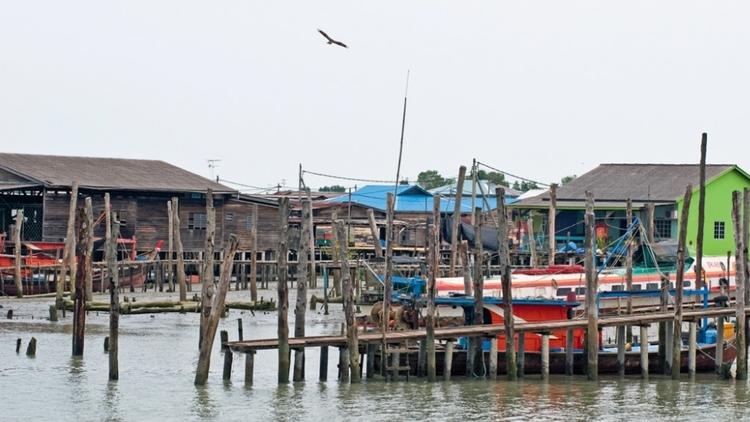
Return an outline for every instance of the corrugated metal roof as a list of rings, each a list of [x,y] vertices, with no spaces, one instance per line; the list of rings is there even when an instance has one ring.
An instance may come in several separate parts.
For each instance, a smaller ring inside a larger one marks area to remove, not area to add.
[[[66,188],[71,186],[76,180],[82,189],[109,190],[126,190],[180,192],[205,192],[208,187],[216,193],[233,193],[237,191],[223,185],[165,162],[154,160],[39,155],[0,153],[0,168],[1,168],[44,186]]]
[[[476,190],[478,196],[482,191],[489,196],[494,196],[498,185],[487,180],[480,180],[476,182],[481,188],[478,186]],[[457,182],[452,183],[429,190],[430,193],[445,196],[455,196],[457,189]],[[468,180],[463,184],[462,195],[464,196],[468,196],[472,194],[472,184],[470,180]],[[509,187],[504,187],[506,197],[518,197],[522,193]]]

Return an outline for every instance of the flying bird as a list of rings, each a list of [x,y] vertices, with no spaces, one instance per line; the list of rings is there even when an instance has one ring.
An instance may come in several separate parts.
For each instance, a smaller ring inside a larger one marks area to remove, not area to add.
[[[319,29],[318,28],[318,32],[328,41],[327,44],[333,44],[338,45],[345,48],[348,48],[347,45],[342,42],[333,39],[327,34],[323,31]]]

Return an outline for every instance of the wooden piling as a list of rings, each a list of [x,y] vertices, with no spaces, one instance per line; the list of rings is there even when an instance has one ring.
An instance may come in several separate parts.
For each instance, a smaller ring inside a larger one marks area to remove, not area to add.
[[[525,374],[525,332],[520,332],[518,336],[518,342],[517,365],[517,378],[523,378]]]
[[[497,379],[498,371],[498,341],[497,337],[492,337],[490,340],[489,363],[489,375],[490,379],[495,380]]]
[[[566,332],[565,362],[565,375],[574,375],[574,331],[572,328],[568,328]],[[523,335],[523,333],[520,334]]]
[[[742,220],[743,245],[742,258],[744,264],[745,300],[745,304],[750,303],[750,286],[748,285],[750,278],[750,265],[748,259],[748,241],[749,243],[748,234],[750,231],[750,188],[745,187],[743,191]],[[747,340],[748,332],[746,327],[745,339]]]
[[[385,263],[384,291],[383,306],[383,316],[381,319],[383,337],[381,345],[381,371],[384,378],[387,376],[387,351],[386,334],[389,328],[390,305],[391,305],[393,285],[392,286],[393,264],[392,260],[393,250],[393,224],[395,209],[395,198],[394,194],[389,192],[387,195],[386,208],[386,240]]]
[[[624,325],[620,326],[617,326],[616,330],[617,352],[617,359],[618,373],[621,377],[625,375],[625,351],[626,335],[625,331],[626,327]]]
[[[77,216],[78,240],[76,251],[77,263],[76,279],[75,280],[76,288],[74,294],[74,308],[73,329],[72,356],[83,356],[84,350],[85,328],[86,319],[85,300],[85,263],[88,250],[88,237],[86,233],[86,219],[84,210],[80,209]]]
[[[441,199],[438,195],[433,198],[433,224],[428,226],[429,252],[428,282],[427,287],[427,312],[425,324],[426,324],[426,360],[428,381],[433,382],[437,380],[436,371],[435,340],[435,325],[436,327],[435,314],[436,280],[439,275],[440,261],[440,255]]]
[[[469,250],[468,241],[465,240],[460,242],[460,254],[462,267],[462,271],[464,284],[464,294],[468,296],[473,296],[472,279],[470,267]]]
[[[732,195],[733,206],[732,211],[732,216],[734,228],[735,251],[736,281],[736,346],[737,350],[736,379],[741,380],[747,379],[747,354],[745,300],[745,264],[743,257],[743,251],[745,247],[746,237],[742,226],[740,212],[740,192],[734,191]]]
[[[548,380],[549,378],[550,355],[549,354],[549,338],[550,334],[545,332],[546,333],[542,333],[541,351],[541,376],[543,380]]]
[[[222,377],[224,381],[231,381],[231,375],[233,360],[233,354],[231,350],[226,350],[224,354],[223,374]]]
[[[245,354],[245,386],[252,386],[254,379],[254,359],[255,351],[250,351]]]
[[[66,235],[62,261],[60,266],[60,270],[56,285],[56,305],[59,309],[63,309],[63,296],[65,288],[65,282],[68,268],[70,270],[71,278],[71,285],[75,283],[74,269],[76,265],[71,265],[71,261],[74,261],[75,251],[75,214],[77,206],[78,188],[78,182],[74,181],[72,184],[70,199]],[[71,296],[74,288],[74,286],[71,286]]]
[[[290,365],[289,354],[289,345],[288,340],[289,336],[288,321],[288,265],[287,261],[288,255],[288,228],[289,202],[288,198],[281,198],[279,201],[279,224],[280,230],[279,243],[277,253],[278,277],[277,287],[278,301],[277,308],[278,324],[277,331],[279,340],[278,357],[278,384],[284,384],[289,382],[289,369]]]
[[[724,317],[719,316],[721,317],[717,317],[716,328],[717,326],[717,334],[715,358],[715,371],[717,375],[721,378],[725,377],[724,366],[723,362],[724,342]]]
[[[626,265],[626,289],[628,293],[627,300],[626,311],[628,315],[632,314],[633,309],[632,306],[633,279],[633,248],[634,236],[627,240]],[[626,201],[626,224],[629,229],[633,222],[633,216],[632,201],[630,197]],[[632,330],[631,326],[626,326],[626,342],[632,342]]]
[[[696,360],[697,338],[697,323],[694,321],[689,321],[689,333],[688,356],[688,373],[690,377],[694,377],[696,373]],[[719,346],[717,344],[717,349]]]
[[[444,381],[450,381],[452,373],[452,366],[454,350],[454,343],[452,340],[448,340],[445,345],[444,366]]]
[[[474,303],[473,325],[480,325],[484,323],[483,287],[484,283],[483,270],[483,260],[484,256],[482,238],[482,216],[481,209],[477,208],[474,212],[475,213],[474,240],[474,249],[475,259],[473,283]],[[466,362],[472,363],[469,365],[470,373],[476,374],[483,373],[483,362],[482,337],[471,337],[470,355]]]
[[[687,226],[690,204],[692,196],[692,185],[688,185],[684,195],[679,225],[677,258],[674,307],[675,311],[674,317],[673,328],[672,364],[671,366],[673,379],[679,379],[681,363],[682,335],[681,337],[682,325],[683,285],[684,278],[686,247]]]
[[[110,349],[109,338],[108,336],[104,338],[103,347],[104,352],[107,353],[108,353]]]
[[[346,229],[342,220],[338,220],[334,222],[339,244],[339,254],[342,282],[343,305],[346,325],[347,347],[350,356],[348,361],[351,374],[350,379],[352,383],[357,383],[361,381],[359,359],[359,346],[357,334],[357,326],[354,313],[354,292],[349,265],[348,240],[346,233]],[[346,368],[342,368],[342,372],[346,372]]]
[[[641,376],[643,379],[647,379],[649,374],[649,356],[648,329],[648,325],[640,325],[640,335],[639,339],[640,343],[640,356]]]
[[[557,195],[557,184],[552,183],[549,190],[550,196],[550,200],[548,214],[548,232],[549,254],[548,262],[550,266],[555,264],[556,246],[556,217]]]
[[[185,268],[183,252],[183,247],[181,237],[181,226],[179,212],[179,202],[177,197],[171,197],[171,205],[173,225],[173,236],[175,245],[176,259],[176,272],[179,289],[179,297],[181,302],[186,301],[187,290]]]
[[[237,236],[231,234],[227,245],[225,249],[224,254],[217,291],[212,297],[213,302],[210,307],[211,311],[207,319],[199,353],[199,359],[194,383],[197,385],[205,385],[208,377],[212,348],[219,320],[224,311],[225,305],[226,294],[228,290],[233,266],[234,256],[238,248],[239,242]],[[231,354],[231,351],[224,352]]]
[[[118,347],[119,333],[119,287],[117,257],[117,237],[119,233],[119,221],[115,221],[112,214],[110,198],[109,193],[105,193],[104,197],[105,209],[105,236],[106,250],[107,276],[110,292],[110,309],[109,332],[110,343],[109,360],[109,370],[108,372],[109,380],[119,380],[119,374]]]
[[[309,262],[310,246],[309,242],[310,234],[313,228],[312,209],[312,205],[310,201],[303,201],[302,206],[302,228],[300,238],[300,246],[298,256],[297,285],[297,294],[295,312],[295,337],[305,337],[305,319],[307,303],[307,289],[309,282]],[[304,380],[305,356],[304,348],[295,349],[294,372],[292,380],[296,382]]]
[[[201,311],[200,326],[199,345],[203,345],[203,338],[212,309],[211,308],[213,300],[214,286],[214,262],[215,240],[216,223],[213,193],[211,189],[207,189],[206,196],[206,222],[205,241],[203,257],[201,300]]]
[[[220,333],[220,350],[223,351],[229,350],[227,344],[229,340],[228,332],[225,330],[221,330]]]
[[[16,353],[18,354],[20,351],[22,344],[22,340],[21,338],[17,338],[16,345]]]
[[[49,308],[49,318],[50,322],[57,322],[58,320],[58,314],[57,309],[54,305],[50,305]]]
[[[172,203],[171,200],[166,202],[168,221],[168,242],[167,265],[168,269],[166,273],[170,293],[175,291],[174,281],[175,277],[174,272],[174,234],[175,230],[174,223],[174,214],[172,210]]]
[[[587,343],[586,347],[587,357],[587,376],[589,380],[596,380],[598,376],[598,316],[597,295],[598,287],[595,261],[595,222],[594,201],[592,193],[587,190],[586,195],[585,230],[585,263],[586,285],[586,293],[585,310],[588,322],[587,327]]]
[[[258,232],[257,228],[258,220],[258,205],[253,203],[252,208],[251,242],[251,258],[250,281],[250,285],[251,301],[255,302],[258,300],[257,293],[257,274],[258,270],[257,261],[257,251],[258,253],[257,242]]]
[[[85,207],[86,227],[87,247],[84,266],[85,272],[85,297],[86,301],[91,301],[93,293],[93,265],[92,265],[94,245],[94,222],[92,201],[91,197],[85,197]]]
[[[21,238],[21,234],[23,229],[24,219],[24,209],[19,209],[16,214],[13,233],[14,243],[14,281],[16,289],[16,297],[23,298],[22,274],[21,270],[22,260],[21,247],[22,249]],[[0,283],[4,283],[3,282],[0,278]]]
[[[366,376],[368,379],[374,377],[374,370],[375,354],[377,347],[375,344],[367,344],[366,349],[367,356],[366,363]]]
[[[503,311],[506,345],[505,349],[506,367],[507,379],[512,380],[517,379],[517,375],[514,322],[512,298],[511,273],[512,269],[510,263],[510,258],[508,244],[508,232],[507,215],[505,205],[505,192],[503,188],[497,188],[496,192],[498,231],[497,235],[498,239],[498,256],[500,271],[502,291]],[[550,212],[555,213],[551,208]]]
[[[527,224],[529,245],[530,258],[529,265],[531,268],[535,268],[539,264],[537,256],[536,243],[535,239],[534,226],[533,212],[531,212],[527,220]]]
[[[452,224],[450,244],[451,244],[451,253],[449,271],[451,277],[455,277],[456,275],[457,248],[458,244],[458,229],[461,218],[461,211],[463,187],[465,178],[466,170],[466,166],[460,166],[459,171],[456,188],[454,204],[454,211],[452,215]]]
[[[379,233],[375,219],[374,212],[370,207],[367,211],[368,217],[369,225],[374,246],[375,253],[377,258],[382,258],[383,254],[382,246],[381,246]]]
[[[35,337],[32,337],[29,342],[27,347],[26,354],[27,356],[34,357],[36,353],[36,349],[37,341]]]
[[[323,382],[327,381],[328,367],[328,346],[321,346],[320,351],[319,375],[319,381]]]
[[[703,247],[704,237],[705,215],[705,194],[706,172],[706,160],[707,138],[707,133],[703,132],[702,135],[700,151],[699,178],[698,221],[696,243],[695,277],[696,275],[695,289],[703,289],[703,273],[702,269]]]
[[[243,322],[241,318],[238,318],[237,322],[238,324],[238,341],[243,341]]]
[[[339,355],[338,374],[338,378],[342,383],[346,383],[350,382],[350,374],[349,370],[350,364],[350,359],[349,352],[346,347],[338,347]]]

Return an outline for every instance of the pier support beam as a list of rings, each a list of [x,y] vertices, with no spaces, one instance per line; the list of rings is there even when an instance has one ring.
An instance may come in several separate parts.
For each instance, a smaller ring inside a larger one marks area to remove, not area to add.
[[[517,365],[517,375],[519,378],[523,378],[525,373],[525,332],[519,332],[518,337],[518,342]]]
[[[549,352],[549,333],[543,333],[541,339],[541,376],[543,380],[548,380],[549,378],[550,357]]]
[[[223,378],[224,381],[231,381],[231,374],[233,362],[233,354],[231,350],[227,349],[224,353]]]
[[[454,347],[454,341],[448,340],[445,346],[444,377],[445,381],[450,381],[452,372],[452,367]]]
[[[497,375],[498,369],[497,367],[498,363],[498,341],[497,337],[493,337],[490,341],[489,362],[489,378],[493,380],[497,379]]]
[[[623,326],[618,326],[616,332],[617,330],[616,338],[617,336],[617,355],[618,375],[625,375],[625,334],[626,328],[623,324]]]
[[[696,373],[696,365],[697,333],[697,323],[694,321],[689,321],[689,335],[688,358],[688,373],[690,377],[694,377]]]
[[[648,340],[648,325],[640,325],[640,335],[639,339],[640,343],[640,358],[641,374],[642,378],[647,379],[649,374],[649,356],[648,351],[649,347]]]
[[[574,375],[574,331],[572,328],[568,328],[566,334],[565,360],[565,375]]]
[[[597,290],[598,291],[597,275],[595,261],[595,224],[594,201],[592,193],[587,191],[586,196],[585,229],[585,262],[586,284],[586,297],[585,308],[588,322],[587,327],[587,342],[586,346],[587,364],[587,376],[589,380],[596,380],[598,377],[598,348],[599,344]]]
[[[254,371],[254,361],[255,351],[250,351],[245,354],[245,385],[250,387],[253,383]]]
[[[735,243],[736,291],[736,346],[737,350],[736,379],[741,380],[747,379],[747,355],[748,357],[746,337],[745,286],[746,280],[745,271],[744,252],[747,240],[743,228],[741,216],[741,212],[740,191],[734,191],[732,195],[733,204],[732,213]],[[749,194],[746,189],[745,195]]]
[[[328,369],[328,350],[329,350],[328,346],[321,346],[320,351],[319,375],[319,381],[323,382],[327,381]]]

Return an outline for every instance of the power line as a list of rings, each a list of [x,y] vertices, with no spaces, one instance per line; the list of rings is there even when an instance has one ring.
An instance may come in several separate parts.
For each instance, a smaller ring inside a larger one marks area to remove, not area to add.
[[[383,180],[365,179],[350,177],[333,175],[315,172],[307,170],[303,170],[303,174],[309,174],[317,176],[335,179],[342,180],[352,181],[356,182],[379,183],[385,183],[392,184],[396,182],[387,180]]]
[[[540,182],[530,179],[512,174],[498,169],[487,164],[481,162],[477,160],[477,164],[479,164],[492,170],[511,177],[521,180],[534,183],[541,186],[549,187],[551,185],[544,183]]]

